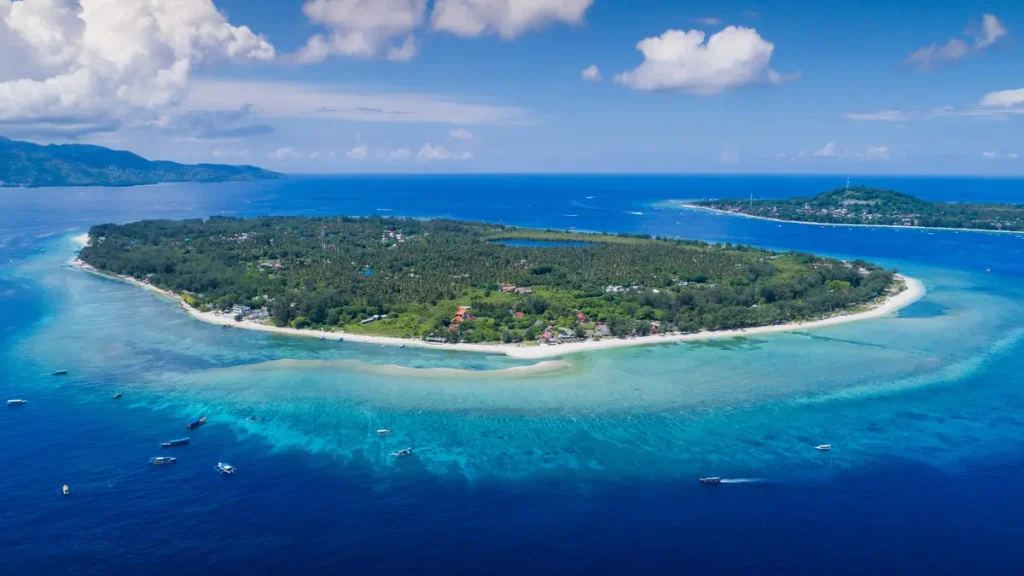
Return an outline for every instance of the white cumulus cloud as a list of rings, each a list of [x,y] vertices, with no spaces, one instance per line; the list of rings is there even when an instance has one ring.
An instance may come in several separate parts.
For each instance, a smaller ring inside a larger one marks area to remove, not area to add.
[[[468,160],[473,158],[472,154],[468,152],[457,152],[449,149],[442,145],[435,145],[428,142],[423,145],[417,154],[417,158],[428,161],[437,160]]]
[[[352,160],[363,160],[369,157],[369,146],[364,143],[356,146],[346,152],[346,157]]]
[[[509,39],[519,36],[528,30],[557,22],[561,22],[575,25],[581,23],[588,8],[593,4],[593,0],[435,0],[430,24],[434,30],[449,32],[464,37],[474,37],[490,33],[498,33],[502,38]]]
[[[449,135],[453,138],[466,141],[475,139],[475,135],[471,132],[463,128],[457,128],[449,131]]]
[[[944,63],[958,61],[973,53],[979,53],[993,45],[1001,38],[1008,34],[1005,28],[996,16],[987,13],[983,15],[980,27],[973,35],[973,43],[961,38],[950,38],[943,44],[936,43],[917,49],[906,57],[904,62],[921,72],[933,69]]]
[[[272,59],[276,51],[266,39],[244,26],[232,26],[210,0],[23,0],[1,0],[0,5],[0,44],[5,50],[0,59],[17,61],[22,67],[31,67],[32,75],[0,76],[0,122],[71,122],[109,126],[110,122],[150,123],[163,127],[169,122],[161,113],[181,100],[187,92],[192,74],[211,60],[224,59],[263,61]],[[3,64],[0,74],[12,70]]]
[[[391,160],[404,160],[410,158],[412,151],[408,148],[399,148],[386,151],[386,159]]]
[[[594,82],[599,82],[602,78],[599,69],[596,65],[591,65],[582,70],[581,75],[581,79]]]
[[[1018,89],[1014,89],[991,92],[985,95],[980,102],[981,106],[991,107],[1010,108],[1019,105],[1024,104],[1024,87]]]
[[[635,47],[644,54],[644,62],[636,69],[616,75],[615,81],[638,90],[648,91],[663,90],[677,90],[705,94],[712,94],[766,80],[781,85],[784,75],[776,73],[769,78],[769,66],[775,46],[764,39],[752,28],[730,26],[707,38],[704,32],[697,30],[668,30],[660,36],[647,38],[639,42]]]
[[[272,152],[268,156],[268,158],[275,159],[297,159],[301,157],[301,154],[292,147],[281,147]]]
[[[838,155],[838,150],[836,144],[832,142],[830,142],[825,145],[818,151],[814,152],[814,156],[823,157],[832,157]]]
[[[393,60],[410,60],[416,53],[415,40],[411,34],[425,21],[428,0],[307,0],[302,9],[308,19],[327,28],[328,33],[313,35],[295,57],[301,63],[321,62],[335,53],[358,58],[371,58],[383,56]]]

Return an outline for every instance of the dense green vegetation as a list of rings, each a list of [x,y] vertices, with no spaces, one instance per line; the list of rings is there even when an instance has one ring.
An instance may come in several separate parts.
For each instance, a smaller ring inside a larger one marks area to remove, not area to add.
[[[931,202],[893,191],[860,186],[838,189],[809,198],[794,198],[778,200],[750,200],[737,199],[697,201],[694,205],[773,219],[808,222],[848,224],[862,224],[994,230],[1024,231],[1024,205]]]
[[[211,218],[207,220],[155,221],[94,226],[80,259],[103,271],[133,277],[179,294],[199,309],[265,308],[272,322],[280,326],[333,329],[405,337],[427,337],[453,341],[533,341],[547,333],[624,336],[681,330],[724,329],[781,323],[811,318],[862,305],[893,286],[893,273],[860,261],[848,263],[797,253],[779,254],[755,248],[638,236],[586,234],[518,229],[499,225],[455,221],[378,218],[328,217]],[[558,241],[583,240],[593,244],[577,247],[524,247],[504,245],[496,240],[510,238]],[[388,317],[364,323],[359,322],[384,313]],[[458,306],[472,307],[460,317]]]
[[[129,152],[113,150],[93,145],[39,145],[0,137],[0,186],[12,187],[65,186],[125,186],[166,182],[214,182],[281,178],[281,174],[250,166],[236,166],[209,164],[187,165],[165,161],[151,161]]]

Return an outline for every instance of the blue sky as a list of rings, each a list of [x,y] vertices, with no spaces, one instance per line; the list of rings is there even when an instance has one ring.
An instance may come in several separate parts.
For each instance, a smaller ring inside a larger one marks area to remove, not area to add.
[[[724,2],[584,0],[189,0],[157,7],[145,0],[0,0],[0,51],[13,56],[0,61],[0,134],[42,142],[80,141],[133,150],[146,156],[189,162],[250,163],[287,172],[611,172],[886,173],[1012,175],[1024,174],[1024,60],[1017,37],[1024,29],[1024,2]]]

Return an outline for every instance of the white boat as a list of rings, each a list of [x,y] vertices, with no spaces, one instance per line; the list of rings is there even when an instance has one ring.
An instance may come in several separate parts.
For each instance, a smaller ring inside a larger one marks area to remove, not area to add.
[[[227,463],[218,462],[215,468],[218,471],[223,474],[235,474],[235,467]]]
[[[21,405],[26,403],[26,401],[22,399],[10,399],[8,400],[7,401],[7,405],[10,406],[17,405]]]
[[[412,455],[412,447],[407,447],[409,448],[402,449],[392,453],[389,455],[392,457],[398,458]]]
[[[824,444],[822,445],[816,446],[815,449],[819,451],[831,451],[832,447],[830,444]]]
[[[385,436],[389,435],[390,431],[389,429],[378,429],[376,432],[377,435],[382,437]]]

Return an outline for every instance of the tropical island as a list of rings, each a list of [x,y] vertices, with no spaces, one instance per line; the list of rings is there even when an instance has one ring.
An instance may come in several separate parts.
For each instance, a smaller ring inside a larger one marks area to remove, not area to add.
[[[1024,205],[1012,204],[958,203],[928,201],[894,191],[861,186],[835,189],[809,198],[800,197],[785,199],[738,199],[706,200],[675,203],[686,207],[701,208],[760,218],[784,221],[829,224],[964,229],[992,231],[1024,231]]]
[[[98,146],[77,144],[43,145],[11,140],[0,136],[0,187],[87,186],[127,186],[174,182],[208,182],[245,181],[284,178],[281,174],[252,166],[208,164],[187,165],[168,161],[151,161],[130,152],[114,150]]]
[[[782,326],[861,312],[904,290],[904,280],[889,270],[858,260],[848,262],[801,253],[781,253],[745,246],[622,234],[616,235],[524,229],[495,224],[446,220],[425,220],[373,217],[272,217],[249,219],[220,217],[178,221],[157,220],[93,226],[78,259],[81,266],[168,294],[199,317],[229,326],[306,331],[324,336],[379,336],[434,343],[554,344]]]

